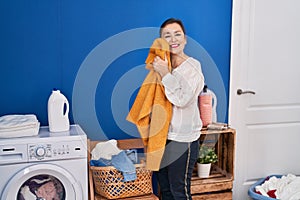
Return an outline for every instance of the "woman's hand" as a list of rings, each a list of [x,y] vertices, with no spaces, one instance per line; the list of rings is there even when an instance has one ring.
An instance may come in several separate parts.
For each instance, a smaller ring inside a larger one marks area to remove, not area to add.
[[[165,60],[163,60],[158,56],[155,57],[153,63],[152,62],[154,70],[159,73],[161,77],[163,77],[167,74],[169,73],[168,64],[167,56],[165,54]]]

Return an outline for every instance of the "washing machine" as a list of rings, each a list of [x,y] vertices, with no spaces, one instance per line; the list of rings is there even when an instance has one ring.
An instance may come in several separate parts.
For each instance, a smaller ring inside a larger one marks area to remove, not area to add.
[[[0,199],[3,200],[88,200],[87,159],[87,136],[79,125],[70,125],[70,130],[65,132],[50,133],[48,127],[41,127],[37,136],[30,137],[12,138],[0,139]]]

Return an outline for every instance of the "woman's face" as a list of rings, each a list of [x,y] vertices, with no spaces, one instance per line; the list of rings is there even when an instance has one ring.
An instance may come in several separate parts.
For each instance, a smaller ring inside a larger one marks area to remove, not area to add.
[[[161,35],[162,39],[163,38],[169,43],[170,47],[170,52],[174,54],[182,54],[185,46],[186,44],[186,38],[184,33],[180,25],[176,23],[166,25],[162,30]]]

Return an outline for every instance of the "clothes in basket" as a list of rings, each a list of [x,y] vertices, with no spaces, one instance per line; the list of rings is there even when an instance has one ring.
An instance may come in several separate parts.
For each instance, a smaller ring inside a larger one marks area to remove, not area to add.
[[[132,181],[136,179],[137,178],[136,173],[136,168],[134,164],[136,161],[137,156],[136,155],[136,151],[132,150],[133,151],[128,151],[120,150],[117,146],[117,144],[115,140],[109,141],[105,142],[101,142],[102,144],[98,143],[91,153],[92,153],[92,160],[90,161],[90,165],[93,166],[114,166],[117,170],[121,172],[124,178],[125,179],[121,181]],[[132,158],[133,160],[129,159]]]
[[[253,185],[252,185],[248,191],[249,196],[253,198],[255,200],[269,200],[273,199],[290,200],[299,200],[300,198],[300,177],[298,177],[292,174],[289,174],[285,176],[277,175],[272,175],[262,179],[257,182]]]

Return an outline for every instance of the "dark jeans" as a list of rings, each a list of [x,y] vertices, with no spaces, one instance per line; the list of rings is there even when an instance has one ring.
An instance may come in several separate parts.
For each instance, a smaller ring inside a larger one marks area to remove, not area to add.
[[[192,200],[190,189],[191,180],[192,174],[199,152],[199,140],[191,143],[185,143],[173,141],[168,141],[166,147],[161,165],[161,169],[156,173],[160,189],[161,199],[164,200]]]

